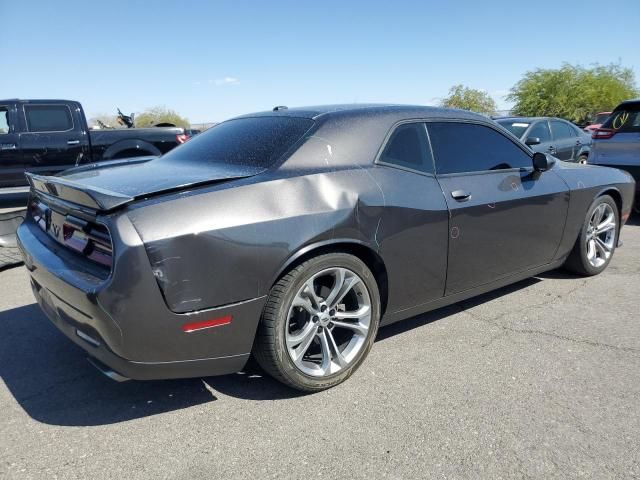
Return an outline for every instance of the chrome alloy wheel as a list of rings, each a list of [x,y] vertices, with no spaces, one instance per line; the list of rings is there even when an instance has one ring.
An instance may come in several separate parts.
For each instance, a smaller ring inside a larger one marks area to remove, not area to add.
[[[586,245],[587,259],[592,266],[598,268],[602,266],[609,258],[614,250],[616,238],[616,217],[612,207],[606,203],[601,203],[594,211],[589,221],[586,237]]]
[[[299,370],[308,376],[321,377],[331,375],[345,368],[355,360],[365,344],[371,323],[371,299],[364,281],[354,272],[346,268],[336,267],[320,271],[307,280],[297,293],[293,300],[289,310],[286,325],[286,345],[289,356]]]

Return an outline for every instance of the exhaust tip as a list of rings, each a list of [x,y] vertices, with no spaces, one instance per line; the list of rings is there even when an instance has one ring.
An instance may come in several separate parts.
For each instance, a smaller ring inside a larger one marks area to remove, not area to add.
[[[123,382],[128,381],[131,379],[124,376],[113,370],[96,359],[91,357],[87,357],[88,362],[104,375],[117,382]]]

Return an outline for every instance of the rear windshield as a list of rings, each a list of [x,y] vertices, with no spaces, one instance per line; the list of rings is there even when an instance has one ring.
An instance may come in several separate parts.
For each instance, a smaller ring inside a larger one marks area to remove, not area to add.
[[[627,104],[623,105],[622,108],[615,110],[602,126],[604,128],[608,128],[613,129],[619,132],[640,132],[640,101],[639,103]]]
[[[497,123],[504,128],[517,137],[521,138],[524,133],[527,129],[531,123],[522,122],[511,120],[498,120]]]
[[[220,124],[196,136],[184,144],[164,155],[163,160],[194,162],[206,164],[226,164],[239,165],[263,168],[269,168],[307,132],[313,124],[313,120],[305,118],[283,117],[255,117],[230,120]]]

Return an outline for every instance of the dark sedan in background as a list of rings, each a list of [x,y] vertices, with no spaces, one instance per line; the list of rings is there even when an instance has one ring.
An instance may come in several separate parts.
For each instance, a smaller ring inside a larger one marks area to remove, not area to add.
[[[551,117],[508,117],[496,119],[496,122],[527,144],[533,151],[548,153],[563,161],[585,163],[588,158],[592,141],[590,135],[573,124],[563,119]]]
[[[241,370],[252,352],[268,374],[295,388],[312,392],[333,386],[347,379],[364,360],[379,327],[477,295],[563,265],[582,275],[597,275],[608,266],[631,208],[635,182],[621,170],[565,163],[531,150],[488,118],[469,112],[426,107],[359,105],[289,109],[253,114],[223,122],[159,158],[126,160],[77,168],[55,178],[30,174],[31,196],[28,216],[17,233],[36,299],[51,320],[72,340],[85,349],[98,367],[113,378],[153,379],[224,374]]]

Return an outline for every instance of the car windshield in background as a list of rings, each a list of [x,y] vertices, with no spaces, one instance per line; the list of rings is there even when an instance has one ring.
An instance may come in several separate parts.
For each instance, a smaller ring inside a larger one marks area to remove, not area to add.
[[[514,121],[512,120],[500,120],[496,122],[518,138],[521,138],[524,133],[530,125],[530,123]]]
[[[313,125],[313,120],[305,118],[285,117],[251,117],[231,120],[220,124],[196,136],[180,147],[169,152],[162,157],[163,161],[189,162],[238,165],[262,168],[269,168],[300,139]]]
[[[595,119],[593,123],[596,124],[602,124],[609,118],[610,114],[608,113],[606,114],[600,114],[596,115]]]
[[[603,123],[602,128],[606,128],[613,129],[620,133],[631,132],[640,132],[640,102],[633,104],[626,104],[622,109],[614,111],[604,124]]]

